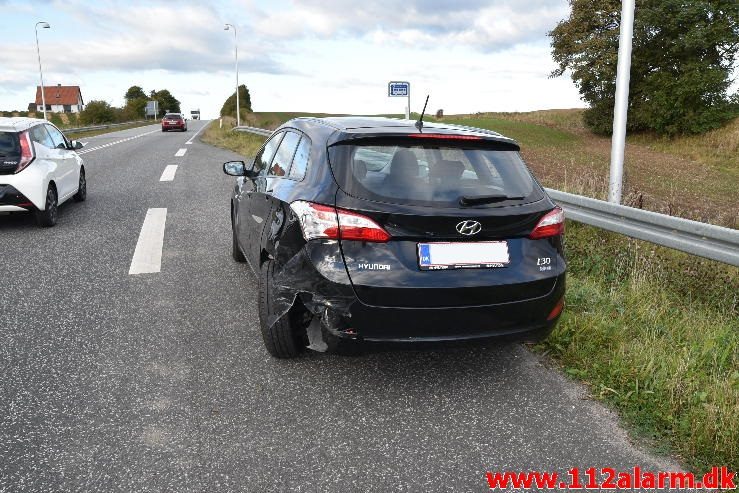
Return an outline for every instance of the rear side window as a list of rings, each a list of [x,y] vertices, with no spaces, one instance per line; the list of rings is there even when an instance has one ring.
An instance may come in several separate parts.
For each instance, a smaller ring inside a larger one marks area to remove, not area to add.
[[[529,202],[541,199],[542,194],[516,149],[504,145],[488,144],[484,147],[427,143],[420,145],[402,140],[395,143],[389,141],[370,145],[335,145],[328,150],[332,168],[341,188],[347,193],[356,197],[383,202],[444,207],[458,207],[462,204],[487,207]]]
[[[288,172],[297,146],[301,136],[295,132],[287,131],[279,146],[279,147],[271,164],[269,175],[281,177],[285,176]]]
[[[305,175],[309,160],[311,143],[309,138],[304,135],[301,139],[295,154],[291,168],[290,167],[289,178],[298,181],[303,179]]]
[[[49,134],[46,130],[44,125],[36,125],[30,129],[30,133],[31,139],[34,143],[37,143],[51,149],[55,147],[55,146]]]

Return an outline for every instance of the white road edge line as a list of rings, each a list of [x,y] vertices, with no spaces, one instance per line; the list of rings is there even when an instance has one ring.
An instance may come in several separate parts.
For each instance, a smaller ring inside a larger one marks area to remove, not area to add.
[[[164,236],[167,212],[167,208],[150,208],[147,212],[141,230],[131,263],[129,271],[129,275],[160,272]]]
[[[187,148],[181,148],[175,153],[175,157],[180,157],[184,156],[187,151]]]
[[[178,167],[178,165],[167,165],[164,170],[159,181],[162,182],[169,181],[173,181]]]
[[[193,143],[193,139],[201,132],[207,127],[210,122],[209,122],[205,124],[194,134],[192,136],[185,144],[187,145],[191,145]]]

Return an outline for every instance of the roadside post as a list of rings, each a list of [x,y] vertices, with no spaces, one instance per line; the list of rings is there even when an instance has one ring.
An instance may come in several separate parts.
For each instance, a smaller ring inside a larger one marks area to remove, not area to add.
[[[406,81],[392,81],[388,83],[388,97],[407,97],[407,105],[405,111],[405,119],[408,120],[410,119],[410,83]]]

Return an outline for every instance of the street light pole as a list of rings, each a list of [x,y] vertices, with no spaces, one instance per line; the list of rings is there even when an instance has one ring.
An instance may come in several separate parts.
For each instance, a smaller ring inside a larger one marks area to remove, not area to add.
[[[238,65],[238,46],[236,29],[234,25],[226,23],[224,29],[225,30],[233,29],[234,35],[235,64],[236,76],[236,106],[237,126],[240,126],[240,118],[239,85],[239,81],[238,74],[239,76]]]
[[[49,29],[50,27],[48,22],[41,21],[36,23],[35,28],[36,41],[38,62],[39,65],[40,79],[41,86],[40,87],[42,99],[43,111],[44,119],[47,120],[46,109],[45,96],[43,76],[42,68],[41,64],[39,44],[38,37],[38,29],[39,25],[43,28]]]
[[[624,157],[627,119],[633,30],[635,5],[635,0],[622,0],[622,6],[617,68],[615,102],[613,123],[608,202],[620,204],[622,198]]]

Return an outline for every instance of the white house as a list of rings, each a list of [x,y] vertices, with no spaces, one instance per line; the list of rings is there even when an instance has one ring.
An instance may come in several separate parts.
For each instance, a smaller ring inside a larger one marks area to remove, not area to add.
[[[65,113],[78,113],[82,111],[84,104],[79,86],[63,86],[59,84],[55,86],[44,86],[44,90],[46,106],[46,111]],[[37,85],[36,97],[35,102],[37,112],[43,112],[43,105],[41,93],[41,87]]]

